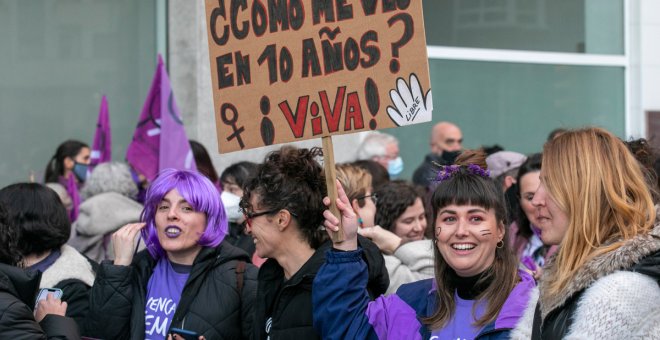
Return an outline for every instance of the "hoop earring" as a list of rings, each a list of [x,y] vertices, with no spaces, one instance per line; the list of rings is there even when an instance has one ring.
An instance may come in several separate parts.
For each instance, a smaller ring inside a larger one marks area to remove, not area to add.
[[[500,249],[503,248],[504,244],[504,242],[505,241],[501,240],[496,244],[496,248]]]

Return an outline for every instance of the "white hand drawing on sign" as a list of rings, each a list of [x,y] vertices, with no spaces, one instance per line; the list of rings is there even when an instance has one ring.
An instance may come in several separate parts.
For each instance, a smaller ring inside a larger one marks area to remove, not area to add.
[[[397,78],[397,89],[390,90],[390,97],[395,107],[387,106],[387,113],[397,126],[404,126],[416,123],[422,121],[430,121],[433,107],[431,88],[424,96],[417,77],[414,73],[410,75],[410,87],[403,78]]]

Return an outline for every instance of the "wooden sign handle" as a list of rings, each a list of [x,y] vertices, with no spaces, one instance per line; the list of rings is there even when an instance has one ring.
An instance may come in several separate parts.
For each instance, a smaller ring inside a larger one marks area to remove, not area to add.
[[[332,242],[340,242],[344,241],[344,235],[341,222],[341,215],[336,205],[337,193],[336,182],[336,174],[332,136],[322,136],[322,141],[324,160],[324,168],[328,197],[330,198],[331,202],[329,209],[339,220],[339,231],[331,233]]]

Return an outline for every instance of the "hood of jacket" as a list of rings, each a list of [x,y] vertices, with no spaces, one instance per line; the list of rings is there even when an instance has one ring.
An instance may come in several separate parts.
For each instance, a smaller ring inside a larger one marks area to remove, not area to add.
[[[541,315],[543,319],[553,310],[561,306],[575,294],[588,287],[597,280],[616,271],[633,269],[635,265],[641,262],[640,269],[648,268],[655,261],[659,261],[657,252],[660,248],[660,224],[656,224],[649,234],[640,234],[625,242],[615,250],[596,257],[588,261],[577,270],[567,285],[559,294],[553,295],[549,294],[544,286],[548,285],[551,278],[555,277],[557,269],[554,256],[545,266],[543,275],[539,282],[540,295],[539,300]],[[650,255],[654,256],[647,259]]]
[[[0,291],[6,291],[12,295],[15,296],[28,306],[33,306],[35,302],[36,296],[39,288],[39,284],[41,277],[41,273],[37,271],[32,271],[28,272],[21,268],[16,267],[0,263]]]
[[[60,256],[48,269],[43,272],[39,285],[40,288],[45,288],[54,287],[59,283],[65,280],[75,279],[81,281],[90,287],[93,285],[95,278],[95,273],[89,260],[82,255],[72,247],[65,244],[60,248],[61,252]]]
[[[76,221],[72,225],[72,235],[91,236],[104,235],[115,231],[126,224],[139,221],[143,206],[137,202],[129,198],[115,192],[107,192],[93,196],[82,202],[79,208],[79,215]]]

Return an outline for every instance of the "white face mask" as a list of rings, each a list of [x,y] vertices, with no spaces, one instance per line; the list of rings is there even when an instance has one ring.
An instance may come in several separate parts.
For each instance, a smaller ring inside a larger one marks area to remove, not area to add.
[[[237,223],[244,217],[239,207],[240,197],[229,192],[223,191],[221,194],[221,200],[224,206],[228,221],[230,222]]]

